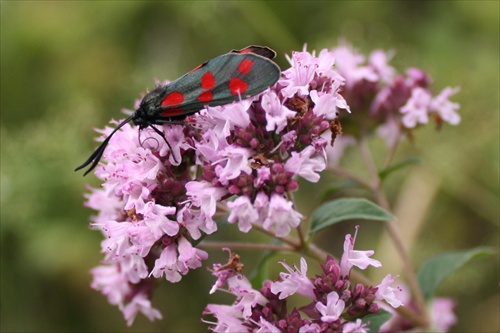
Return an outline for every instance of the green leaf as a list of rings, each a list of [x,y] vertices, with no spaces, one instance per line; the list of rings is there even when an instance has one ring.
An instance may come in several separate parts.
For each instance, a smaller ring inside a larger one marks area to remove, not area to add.
[[[380,309],[378,313],[368,315],[362,318],[362,322],[369,324],[367,325],[368,329],[368,332],[379,332],[381,326],[386,322],[392,317],[392,314],[384,310]]]
[[[474,249],[462,251],[444,253],[430,258],[421,265],[417,274],[417,279],[425,299],[429,299],[433,297],[437,288],[444,279],[459,268],[461,267],[468,261],[475,257],[492,253],[491,249],[484,247],[479,247]]]
[[[400,162],[390,166],[387,168],[379,172],[379,176],[381,179],[385,179],[389,174],[404,167],[416,164],[420,164],[422,163],[422,159],[418,157],[410,157]]]
[[[310,233],[316,232],[338,222],[348,220],[359,219],[385,221],[396,220],[395,216],[394,216],[377,205],[365,199],[359,198],[342,198],[326,203],[321,206],[312,214],[311,221],[311,229]]]

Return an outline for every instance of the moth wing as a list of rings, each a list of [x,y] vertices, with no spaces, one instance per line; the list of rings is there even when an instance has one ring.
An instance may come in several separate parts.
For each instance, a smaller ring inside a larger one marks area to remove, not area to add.
[[[257,95],[275,83],[280,77],[280,67],[268,58],[252,52],[244,52],[242,53],[228,53],[207,61],[165,87],[165,94],[161,100],[159,107],[159,119],[179,119],[203,109],[206,105],[213,106],[226,104]]]

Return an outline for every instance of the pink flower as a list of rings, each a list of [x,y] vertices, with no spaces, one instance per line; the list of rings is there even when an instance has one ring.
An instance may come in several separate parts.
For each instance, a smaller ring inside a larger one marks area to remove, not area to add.
[[[342,328],[342,333],[367,333],[369,332],[365,329],[367,325],[363,323],[361,319],[357,318],[355,322],[349,322],[345,324]]]
[[[126,297],[130,292],[131,288],[128,281],[125,276],[120,273],[116,265],[103,265],[93,268],[91,272],[93,279],[91,286],[95,290],[101,291],[103,295],[107,296],[108,302],[114,305],[120,305],[124,303]]]
[[[300,270],[296,267],[293,269],[284,262],[280,262],[287,270],[290,274],[282,272],[280,274],[281,281],[272,282],[271,286],[271,290],[274,294],[279,295],[279,299],[283,299],[288,297],[296,293],[310,298],[315,300],[314,288],[313,284],[307,276],[307,263],[304,258],[300,258]]]
[[[288,118],[293,117],[296,113],[283,105],[283,103],[274,92],[270,92],[263,95],[261,103],[262,107],[265,111],[265,115],[267,123],[266,128],[267,131],[276,131],[274,132],[279,133],[284,129],[287,124]]]
[[[371,265],[375,267],[380,267],[381,263],[377,260],[368,258],[374,254],[373,250],[364,251],[354,250],[355,238],[348,234],[345,238],[344,247],[344,252],[341,259],[340,264],[341,270],[341,274],[345,276],[348,275],[352,267],[355,266],[361,269],[365,269]]]
[[[287,58],[291,65],[291,68],[284,71],[282,73],[286,79],[280,82],[286,87],[280,92],[286,97],[293,97],[296,93],[300,96],[306,96],[309,92],[309,85],[313,79],[318,67],[317,61],[315,59],[309,52],[292,52],[292,56],[290,59],[287,55]]]
[[[392,307],[396,308],[403,305],[403,304],[399,295],[399,289],[393,288],[389,286],[394,281],[394,277],[393,279],[389,273],[382,281],[377,287],[378,289],[376,293],[376,297],[380,300],[384,300],[389,303]]]
[[[122,311],[127,322],[127,326],[131,326],[134,321],[136,316],[139,312],[145,315],[148,319],[152,321],[156,319],[162,319],[161,313],[156,309],[151,306],[151,303],[147,296],[141,293],[135,295],[133,299],[126,305],[123,307]]]
[[[430,111],[437,112],[442,119],[447,122],[453,125],[456,125],[460,123],[460,117],[456,111],[461,107],[458,103],[453,103],[447,99],[456,93],[461,89],[446,87],[439,95],[432,99],[429,106]]]
[[[320,325],[316,323],[311,323],[313,324],[307,324],[301,327],[300,326],[299,333],[316,333],[321,331],[321,329]]]
[[[285,170],[295,175],[298,175],[307,180],[311,182],[315,182],[319,181],[320,177],[319,173],[325,169],[326,165],[326,161],[324,157],[316,155],[316,151],[313,146],[309,146],[299,153],[292,152],[292,156],[285,165]]]
[[[258,305],[264,305],[269,301],[258,291],[253,289],[249,281],[244,277],[236,279],[231,279],[227,282],[236,282],[237,284],[230,285],[230,291],[236,295],[237,299],[234,305],[234,309],[241,311],[242,315],[245,319],[249,318],[252,313],[252,308]]]
[[[291,201],[287,201],[283,196],[277,194],[273,194],[270,198],[268,215],[263,224],[263,228],[269,231],[274,230],[275,235],[278,237],[283,237],[288,235],[292,227],[297,227],[300,223],[303,216],[293,208],[293,204]]]
[[[204,251],[192,246],[190,242],[185,238],[181,237],[178,242],[179,245],[178,250],[179,254],[178,261],[178,265],[180,265],[180,271],[184,276],[191,269],[195,269],[201,267],[201,261],[208,258],[208,253]]]
[[[179,224],[175,221],[170,220],[167,216],[169,215],[173,215],[177,212],[175,207],[168,207],[154,203],[151,201],[146,203],[144,209],[143,213],[144,217],[144,222],[145,226],[149,229],[155,238],[158,239],[165,234],[171,236],[176,235],[179,231]]]
[[[331,323],[338,320],[344,309],[345,305],[344,301],[339,299],[339,295],[334,291],[333,291],[327,295],[327,303],[326,305],[318,301],[315,306],[317,310],[321,313],[321,320],[324,322]]]
[[[250,174],[252,170],[249,165],[249,159],[251,155],[251,151],[249,149],[230,145],[225,148],[224,151],[220,152],[219,155],[221,158],[218,162],[217,166],[215,167],[215,171],[218,178],[222,185],[227,185],[229,181],[238,177],[242,173]]]
[[[246,327],[241,319],[241,312],[236,309],[232,306],[212,304],[209,304],[205,309],[204,314],[211,314],[218,320],[214,327],[210,328],[215,332],[223,332],[227,333],[236,332],[247,332],[248,328]]]
[[[407,102],[400,110],[403,115],[402,121],[405,126],[409,128],[413,128],[418,124],[426,124],[428,121],[428,112],[429,106],[431,102],[431,95],[427,90],[418,87],[412,90],[411,98]]]
[[[238,221],[239,230],[245,233],[249,231],[252,227],[252,224],[258,221],[259,215],[257,211],[252,204],[249,198],[245,196],[241,196],[233,201],[228,202],[228,208],[231,210],[228,218],[228,222],[231,223]]]
[[[365,57],[352,47],[345,44],[337,47],[331,51],[337,60],[336,65],[340,74],[345,78],[346,86],[350,88],[362,80],[371,81],[376,81],[379,76],[375,73],[374,68],[363,65],[366,61]]]
[[[263,318],[261,316],[259,323],[260,328],[255,332],[258,333],[281,333],[282,331],[272,324],[267,321]]]
[[[181,281],[181,268],[178,263],[177,258],[177,247],[175,243],[172,244],[164,248],[161,253],[159,257],[155,262],[154,267],[150,274],[156,278],[162,277],[164,275],[167,280],[173,283]]]
[[[448,332],[451,327],[456,324],[457,318],[453,311],[456,305],[454,301],[448,298],[435,298],[432,302],[430,311],[432,326],[436,331],[441,332]]]
[[[375,50],[370,54],[369,61],[369,65],[378,76],[378,80],[385,83],[392,83],[394,77],[397,71],[392,67],[388,65],[389,59],[393,57],[391,53],[387,53],[381,50]]]
[[[201,181],[193,181],[186,184],[186,193],[190,199],[193,205],[200,208],[201,212],[206,216],[210,218],[215,214],[216,210],[216,205],[217,201],[221,199],[223,195],[227,194],[227,190],[221,187],[215,187],[211,184],[207,182]]]

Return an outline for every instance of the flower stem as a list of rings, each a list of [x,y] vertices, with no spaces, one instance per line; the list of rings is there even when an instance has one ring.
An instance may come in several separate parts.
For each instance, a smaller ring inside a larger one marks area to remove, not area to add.
[[[428,327],[428,317],[425,311],[425,302],[419,286],[408,254],[404,246],[403,241],[395,221],[387,221],[385,225],[389,235],[393,242],[402,260],[404,269],[408,283],[417,304],[417,311],[420,316],[418,322],[420,326],[425,328]],[[374,161],[372,157],[366,140],[362,139],[360,142],[360,148],[363,159],[371,178],[372,183],[371,187],[377,202],[381,207],[388,211],[392,211],[387,198],[382,188],[382,182],[376,170]],[[391,151],[391,155],[395,154]]]
[[[292,252],[296,249],[292,246],[269,244],[246,243],[236,242],[226,242],[208,241],[204,241],[199,244],[199,247],[208,249],[211,248],[215,248],[219,249],[223,248],[238,249],[264,250],[279,251]]]

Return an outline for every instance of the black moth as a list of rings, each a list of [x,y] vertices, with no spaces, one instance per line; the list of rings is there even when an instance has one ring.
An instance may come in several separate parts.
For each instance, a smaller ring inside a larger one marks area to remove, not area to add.
[[[85,162],[74,170],[77,171],[90,165],[89,169],[84,173],[84,177],[97,166],[111,137],[122,127],[131,121],[141,129],[150,127],[164,139],[171,151],[170,145],[166,139],[164,133],[154,126],[162,124],[181,124],[185,117],[201,110],[206,106],[214,106],[226,104],[257,95],[277,82],[280,75],[280,68],[271,60],[277,55],[271,48],[260,46],[249,46],[240,50],[235,50],[207,61],[176,80],[167,85],[156,87],[143,98],[138,109],[130,116],[120,123]]]

